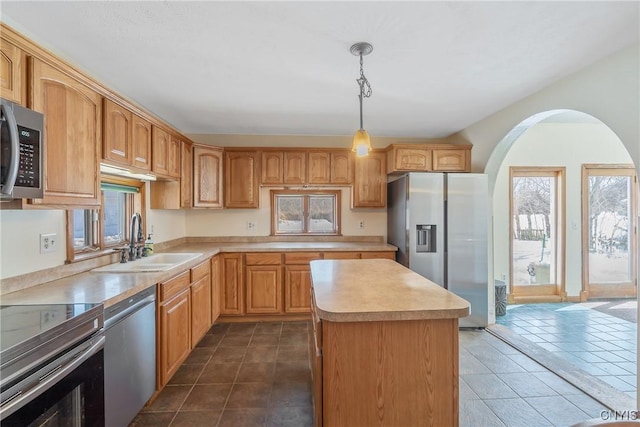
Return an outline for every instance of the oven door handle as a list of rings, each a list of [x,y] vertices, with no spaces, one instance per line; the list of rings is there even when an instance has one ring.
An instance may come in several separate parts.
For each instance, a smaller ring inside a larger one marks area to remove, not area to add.
[[[53,373],[47,375],[35,386],[11,400],[0,408],[0,420],[4,419],[12,414],[53,386],[67,375],[104,348],[105,336],[100,336],[95,343],[83,351],[77,356],[66,364],[62,366]]]
[[[3,102],[0,106],[0,113],[1,115],[7,123],[9,132],[11,148],[10,162],[7,173],[6,182],[2,183],[1,189],[1,193],[5,195],[12,195],[17,177],[18,171],[20,153],[19,148],[19,139],[16,119],[11,108]]]

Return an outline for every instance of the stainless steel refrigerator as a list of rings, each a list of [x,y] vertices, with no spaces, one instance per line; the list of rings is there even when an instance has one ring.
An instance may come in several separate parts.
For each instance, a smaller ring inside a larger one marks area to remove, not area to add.
[[[487,175],[464,173],[408,173],[395,177],[391,176],[388,185],[388,221],[387,242],[399,248],[396,257],[398,262],[465,299],[470,303],[470,316],[460,319],[460,327],[487,327],[490,300],[488,281],[488,237],[489,203]]]

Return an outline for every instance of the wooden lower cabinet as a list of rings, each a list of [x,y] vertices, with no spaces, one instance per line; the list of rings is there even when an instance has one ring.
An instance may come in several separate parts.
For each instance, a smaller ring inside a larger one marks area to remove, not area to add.
[[[285,304],[284,311],[287,313],[308,313],[310,310],[310,290],[311,286],[310,269],[309,264],[305,265],[289,265],[285,266]]]
[[[321,334],[316,340],[321,345],[312,355],[315,425],[328,427],[339,426],[371,426],[375,425],[406,426],[429,425],[458,427],[458,319],[429,319],[427,320],[352,322],[330,322],[322,320],[314,335]]]
[[[221,311],[220,302],[221,283],[220,266],[220,255],[217,255],[211,258],[211,324],[214,324],[220,315],[220,309]]]
[[[282,313],[282,267],[279,265],[261,265],[257,266],[246,266],[246,313],[251,314],[277,314]]]
[[[159,326],[158,330],[159,360],[158,369],[159,373],[158,377],[158,389],[162,388],[175,373],[191,351],[191,315],[190,311],[191,295],[190,289],[186,288],[169,300],[162,303],[159,307]]]
[[[191,285],[191,328],[191,339],[192,347],[195,347],[211,326],[211,284],[210,275],[207,275]],[[209,260],[205,263],[209,264]]]
[[[241,315],[245,313],[244,288],[244,279],[243,254],[239,253],[226,253],[221,255],[220,261],[221,275],[221,314],[226,315]]]

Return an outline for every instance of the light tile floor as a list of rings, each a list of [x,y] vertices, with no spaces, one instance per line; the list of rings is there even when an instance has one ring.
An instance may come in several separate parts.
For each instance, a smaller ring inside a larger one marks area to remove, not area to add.
[[[597,310],[598,306],[611,303],[599,302],[586,303],[556,303],[513,305],[507,306],[507,314],[496,318],[497,324],[502,325],[591,375],[607,383],[635,399],[637,379],[637,324]],[[620,306],[635,306],[635,302],[620,301]]]
[[[202,340],[168,385],[152,403],[144,408],[132,422],[131,426],[235,426],[264,426],[303,427],[312,425],[311,398],[311,383],[307,349],[308,327],[307,322],[225,324],[215,325]],[[525,426],[568,426],[587,419],[598,418],[606,408],[584,393],[486,331],[460,331],[460,427]]]

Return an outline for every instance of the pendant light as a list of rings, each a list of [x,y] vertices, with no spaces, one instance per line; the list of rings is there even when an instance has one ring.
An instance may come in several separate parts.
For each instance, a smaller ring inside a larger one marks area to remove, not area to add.
[[[371,53],[373,49],[372,45],[366,42],[360,42],[351,46],[350,51],[354,56],[359,56],[360,60],[360,77],[356,81],[359,87],[360,125],[359,129],[355,133],[352,145],[352,151],[356,152],[356,155],[359,157],[368,155],[369,151],[372,149],[369,135],[363,126],[363,98],[368,98],[372,95],[372,90],[369,82],[364,75],[363,68],[363,57]]]

